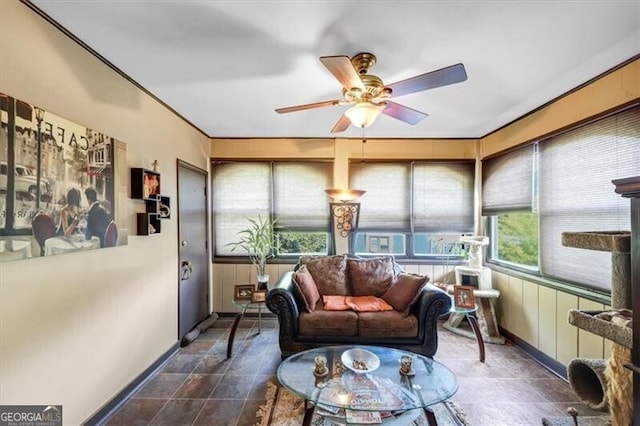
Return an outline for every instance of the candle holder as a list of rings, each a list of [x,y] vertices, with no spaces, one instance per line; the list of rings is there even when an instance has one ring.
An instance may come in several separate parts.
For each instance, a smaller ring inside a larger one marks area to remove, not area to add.
[[[315,364],[314,375],[317,377],[323,377],[327,375],[329,371],[326,365],[327,361],[326,357],[322,356],[316,356],[314,360]]]

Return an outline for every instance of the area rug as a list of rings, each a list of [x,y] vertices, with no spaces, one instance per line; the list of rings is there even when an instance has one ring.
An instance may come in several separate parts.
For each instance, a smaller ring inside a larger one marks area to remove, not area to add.
[[[272,382],[268,382],[265,397],[265,402],[261,405],[256,413],[256,426],[300,426],[304,417],[304,400]],[[467,421],[464,412],[454,402],[446,401],[430,407],[434,413],[439,426],[471,426]],[[399,423],[410,426],[428,426],[427,418],[422,414],[405,422]],[[314,414],[311,424],[315,426],[332,426],[341,423],[334,423]]]

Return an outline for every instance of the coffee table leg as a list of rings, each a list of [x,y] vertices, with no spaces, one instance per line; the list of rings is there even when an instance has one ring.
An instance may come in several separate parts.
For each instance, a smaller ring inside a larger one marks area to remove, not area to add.
[[[437,422],[435,415],[433,411],[427,407],[425,407],[424,410],[429,426],[437,426],[438,423]]]
[[[228,340],[227,349],[227,358],[230,358],[232,356],[232,352],[235,335],[238,326],[240,321],[243,316],[244,312],[244,309],[242,312],[238,313],[232,325],[229,336]]]
[[[478,343],[480,356],[480,361],[485,363],[485,348],[483,338],[476,318],[472,315],[466,315],[470,325],[474,332]]]
[[[312,404],[307,400],[305,400],[305,412],[302,425],[305,426],[309,426],[313,417],[314,405]]]

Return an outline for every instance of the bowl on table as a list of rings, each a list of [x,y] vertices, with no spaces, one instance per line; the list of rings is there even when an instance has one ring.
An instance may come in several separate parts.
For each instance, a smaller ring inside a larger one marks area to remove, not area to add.
[[[342,364],[347,368],[357,374],[368,373],[376,370],[380,365],[380,361],[377,355],[367,350],[359,348],[353,348],[342,353],[341,358]]]

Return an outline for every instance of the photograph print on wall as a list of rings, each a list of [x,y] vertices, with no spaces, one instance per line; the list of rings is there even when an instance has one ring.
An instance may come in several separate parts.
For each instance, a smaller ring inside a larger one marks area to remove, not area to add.
[[[115,213],[114,170],[114,139],[98,131],[84,127],[30,104],[0,92],[0,262],[63,254],[127,244],[126,232],[120,231]]]

